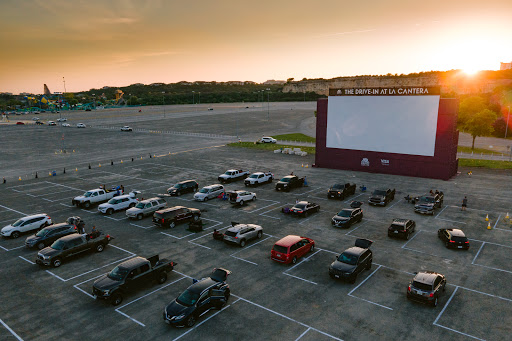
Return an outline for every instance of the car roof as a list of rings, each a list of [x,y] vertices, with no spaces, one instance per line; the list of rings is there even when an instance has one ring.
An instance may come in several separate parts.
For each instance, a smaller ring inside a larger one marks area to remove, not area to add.
[[[452,236],[465,237],[465,235],[463,231],[459,229],[447,229],[447,231],[449,231]]]
[[[36,218],[42,217],[43,216],[47,216],[48,215],[45,213],[40,214],[30,215],[19,219],[26,220]]]
[[[435,272],[429,271],[425,271],[421,272],[418,272],[414,278],[413,280],[422,283],[429,284],[433,284],[438,275],[440,275],[440,274]]]
[[[183,184],[191,182],[197,182],[194,180],[185,180],[180,182],[179,182],[174,185],[180,184]]]
[[[244,228],[248,227],[261,228],[261,226],[260,225],[252,224],[238,224],[236,225],[229,228],[228,227],[228,231],[233,231],[233,232],[237,231],[237,232]]]
[[[150,198],[140,201],[142,203],[147,203],[151,201],[160,200],[164,200],[160,197],[152,197],[154,198]]]
[[[189,291],[200,294],[202,292],[206,289],[207,289],[219,283],[219,282],[216,281],[209,277],[201,280],[191,285],[188,289]]]
[[[396,218],[398,219],[393,219],[392,224],[399,225],[404,225],[411,220],[407,219],[402,219]]]
[[[226,171],[235,172],[233,171],[238,171],[238,169],[229,169]]]
[[[289,235],[285,237],[276,242],[275,245],[285,246],[287,247],[292,245],[301,240],[307,238],[295,235]]]
[[[348,211],[352,212],[361,208],[344,208],[340,211]]]
[[[82,235],[78,234],[70,234],[72,235],[65,236],[60,238],[59,240],[62,240],[67,242],[68,241],[76,239],[82,238]]]
[[[284,178],[292,178],[296,176],[294,175],[288,175],[286,176],[282,177]]]
[[[138,267],[141,265],[145,264],[149,261],[147,259],[140,257],[135,257],[125,261],[118,265],[121,268],[130,269]]]
[[[173,206],[175,207],[171,207],[163,209],[156,211],[156,213],[165,213],[173,211],[180,209],[187,208],[183,206]]]
[[[369,249],[358,247],[355,246],[345,250],[343,253],[346,253],[358,256],[365,252],[365,251]]]
[[[74,227],[75,226],[67,223],[60,223],[56,224],[50,225],[44,228],[44,229],[49,231],[66,226],[70,227]]]
[[[224,187],[220,184],[214,184],[206,186],[202,187],[204,188],[211,188],[215,186],[219,186]]]

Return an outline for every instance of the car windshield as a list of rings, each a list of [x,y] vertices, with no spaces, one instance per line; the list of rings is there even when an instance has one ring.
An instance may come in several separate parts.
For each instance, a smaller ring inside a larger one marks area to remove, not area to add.
[[[44,237],[47,233],[48,235],[49,230],[47,229],[42,229],[36,233],[36,236],[39,237]]]
[[[206,188],[201,188],[203,189],[199,190],[199,193],[208,193],[208,189]]]
[[[13,222],[12,226],[16,227],[20,225],[25,221],[21,219],[17,220],[14,224]]]
[[[117,204],[117,199],[113,198],[109,200],[108,203],[111,204]]]
[[[434,203],[435,201],[434,197],[428,196],[425,196],[421,197],[419,201],[425,203]]]
[[[373,195],[384,196],[386,195],[386,191],[380,190],[375,190],[373,193]]]
[[[357,256],[351,254],[343,253],[338,257],[338,261],[339,261],[346,264],[352,265],[356,265],[357,263]]]
[[[344,209],[344,210],[339,211],[337,215],[341,217],[350,217],[351,215],[351,211],[349,210]]]
[[[135,208],[139,208],[140,209],[144,208],[145,204],[141,202],[139,202],[135,207]]]
[[[89,197],[94,193],[90,192],[86,192],[85,194],[84,192],[84,197]]]
[[[52,249],[58,250],[62,250],[65,245],[65,242],[61,240],[58,240],[54,242],[51,246]]]
[[[284,182],[289,182],[291,178],[286,177],[284,178],[283,178],[279,181]]]
[[[342,189],[343,187],[344,186],[340,184],[336,184],[332,186],[332,189]]]
[[[118,266],[117,266],[106,276],[109,278],[118,281],[120,281],[125,278],[128,273],[128,269],[122,268],[121,268]]]
[[[233,173],[229,171],[227,171],[223,174],[227,175],[231,175]]]
[[[174,185],[173,187],[177,189],[179,189],[183,188],[183,184],[179,184],[181,183]]]
[[[418,289],[423,290],[429,291],[432,290],[432,285],[419,282],[415,281],[412,282],[413,286]]]
[[[303,209],[306,207],[306,204],[296,204],[294,207],[294,208]]]
[[[179,295],[177,299],[176,299],[179,304],[187,306],[191,306],[194,305],[197,301],[199,297],[199,293],[195,293],[188,290],[186,290],[180,295]]]
[[[258,178],[258,174],[254,174],[250,175],[249,179],[250,178]]]

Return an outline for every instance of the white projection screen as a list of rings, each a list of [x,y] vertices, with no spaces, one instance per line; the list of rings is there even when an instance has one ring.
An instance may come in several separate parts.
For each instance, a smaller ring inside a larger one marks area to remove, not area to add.
[[[434,156],[440,95],[422,95],[420,96],[329,96],[328,101],[326,141],[326,148],[333,148],[428,156]]]

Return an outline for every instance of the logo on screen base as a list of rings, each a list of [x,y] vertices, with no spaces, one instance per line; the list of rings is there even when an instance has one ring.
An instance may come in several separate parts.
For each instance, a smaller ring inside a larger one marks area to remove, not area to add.
[[[388,166],[389,166],[390,162],[389,164],[389,160],[383,159],[381,159],[381,165]]]
[[[370,166],[370,164],[368,158],[362,158],[361,162],[361,166]]]

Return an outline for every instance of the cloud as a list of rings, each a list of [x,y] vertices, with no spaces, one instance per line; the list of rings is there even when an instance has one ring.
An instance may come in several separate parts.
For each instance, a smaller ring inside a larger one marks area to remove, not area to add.
[[[320,36],[321,37],[328,37],[344,35],[353,34],[370,32],[378,30],[376,29],[367,29],[365,30],[359,30],[347,31],[330,34],[328,34]]]
[[[107,24],[131,24],[139,21],[139,19],[138,18],[130,17],[120,17],[116,18],[102,18],[101,17],[100,22]]]

